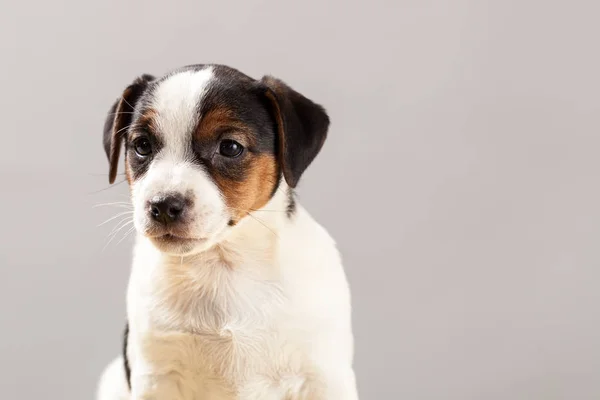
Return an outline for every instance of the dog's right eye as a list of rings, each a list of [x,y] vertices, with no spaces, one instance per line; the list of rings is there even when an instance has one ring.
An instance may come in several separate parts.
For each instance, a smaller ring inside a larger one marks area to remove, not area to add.
[[[152,146],[150,142],[147,138],[142,137],[135,140],[133,144],[134,146],[135,151],[138,155],[142,157],[146,157],[150,155],[152,152]]]

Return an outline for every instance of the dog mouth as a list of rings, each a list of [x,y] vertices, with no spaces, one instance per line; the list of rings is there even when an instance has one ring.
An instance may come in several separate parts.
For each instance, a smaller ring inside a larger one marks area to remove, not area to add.
[[[142,231],[144,236],[160,251],[167,254],[178,255],[195,253],[204,251],[211,247],[220,240],[223,229],[217,230],[216,234],[212,232],[204,235],[200,234],[192,235],[194,233],[180,227],[166,227],[150,226]]]
[[[153,236],[152,235],[151,239],[156,242],[169,245],[181,245],[199,243],[207,240],[202,238],[197,238],[185,237],[176,235],[169,233],[161,235]]]
[[[170,233],[166,234],[149,236],[148,237],[156,248],[163,253],[175,255],[181,255],[188,254],[204,247],[208,245],[209,239],[178,236]]]

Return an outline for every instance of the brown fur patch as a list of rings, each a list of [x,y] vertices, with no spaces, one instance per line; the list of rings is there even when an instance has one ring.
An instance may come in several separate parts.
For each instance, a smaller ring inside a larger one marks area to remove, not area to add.
[[[130,191],[132,190],[132,185],[133,181],[132,174],[133,174],[129,162],[126,162],[125,165],[125,173],[126,179],[129,185]]]
[[[202,142],[210,140],[216,140],[223,131],[223,130],[234,129],[242,132],[246,132],[250,129],[246,125],[235,119],[233,111],[225,107],[215,107],[210,110],[204,115],[203,115],[197,128],[194,134],[196,140]],[[246,137],[251,138],[252,135],[245,135]],[[247,146],[253,143],[245,143],[246,147]]]
[[[287,178],[290,173],[284,161],[286,146],[285,127],[279,104],[277,99],[273,91],[269,90],[265,93],[271,103],[275,113],[276,122],[277,126],[277,131],[279,142],[278,154],[278,158],[281,164],[283,172],[287,180]]]
[[[246,216],[248,212],[262,207],[269,201],[277,181],[278,166],[275,156],[270,154],[249,154],[246,167],[247,173],[246,178],[242,181],[236,181],[215,173],[214,178],[224,197],[226,203],[234,217],[234,224]]]
[[[272,154],[256,153],[248,151],[244,160],[240,161],[244,170],[244,180],[237,180],[220,173],[218,168],[211,169],[212,176],[223,195],[226,203],[234,217],[232,223],[234,224],[247,215],[247,212],[263,207],[269,200],[277,181],[278,168],[276,156]],[[216,107],[209,110],[203,115],[194,135],[196,140],[200,142],[217,142],[223,131],[234,131],[228,136],[238,141],[247,149],[251,149],[256,143],[255,134],[250,127],[235,118],[235,114],[231,109],[224,107]]]
[[[146,109],[143,113],[138,119],[136,123],[137,127],[146,129],[150,132],[156,134],[157,130],[158,131],[156,123],[157,111],[153,109]]]

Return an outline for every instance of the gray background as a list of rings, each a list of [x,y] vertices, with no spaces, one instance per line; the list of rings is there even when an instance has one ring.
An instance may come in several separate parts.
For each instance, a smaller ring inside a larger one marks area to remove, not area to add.
[[[595,1],[424,1],[296,1],[205,2],[43,1],[2,3],[0,11],[1,74],[0,237],[0,396],[4,399],[91,399],[99,371],[119,351],[131,246],[130,237],[117,245],[120,235],[103,251],[112,224],[95,227],[120,209],[92,208],[94,204],[127,199],[126,183],[106,190],[108,166],[101,145],[101,128],[110,103],[135,76],[144,72],[159,74],[188,63],[215,62],[230,64],[258,78],[267,72],[282,78],[305,95],[327,106],[333,121],[330,140],[305,176],[300,192],[301,201],[335,236],[343,253],[353,293],[357,378],[362,399],[533,400],[600,399],[600,157],[599,3]]]

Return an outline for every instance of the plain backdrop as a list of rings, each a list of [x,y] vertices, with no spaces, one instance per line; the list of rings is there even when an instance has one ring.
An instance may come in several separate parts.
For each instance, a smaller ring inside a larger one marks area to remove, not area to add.
[[[303,178],[299,194],[301,202],[338,240],[352,288],[356,345],[355,363],[361,399],[460,400],[591,400],[600,398],[600,26],[598,1],[503,0],[285,1],[117,1],[2,1],[0,12],[0,211],[0,398],[5,399],[92,399],[98,375],[106,363],[119,353],[132,240],[123,230],[104,248],[115,221],[96,227],[121,209],[93,205],[128,200],[126,182],[109,188],[101,133],[106,111],[125,86],[141,73],[162,74],[181,65],[209,62],[229,64],[257,78],[272,73],[329,110],[333,124],[325,148]]]

